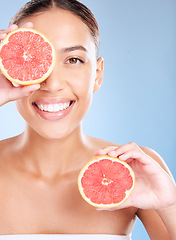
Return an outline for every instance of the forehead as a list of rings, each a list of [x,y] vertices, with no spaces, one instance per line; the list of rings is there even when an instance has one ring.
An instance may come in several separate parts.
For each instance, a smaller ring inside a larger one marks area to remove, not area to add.
[[[19,22],[19,27],[24,26],[22,25],[29,21],[34,24],[34,29],[38,30],[43,33],[53,42],[55,46],[59,46],[66,47],[74,45],[82,45],[86,47],[86,48],[93,47],[95,48],[95,46],[93,38],[87,25],[77,16],[66,10],[63,10],[58,8],[54,8],[52,9],[46,10],[42,12],[26,17]]]

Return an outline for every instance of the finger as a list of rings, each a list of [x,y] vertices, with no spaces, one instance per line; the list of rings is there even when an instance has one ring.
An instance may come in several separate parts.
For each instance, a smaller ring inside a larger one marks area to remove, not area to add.
[[[12,91],[11,92],[9,99],[9,101],[17,100],[30,95],[33,92],[39,89],[40,88],[40,84],[33,84],[35,85],[26,86],[14,87]]]
[[[26,86],[25,86],[21,88],[21,92],[24,96],[29,95],[33,92],[39,89],[40,88],[40,84],[32,84],[34,85]]]
[[[7,33],[8,33],[17,29],[19,27],[15,24],[10,25],[7,29],[6,32]]]
[[[132,142],[133,143],[128,143],[121,146],[120,146],[114,150],[110,151],[108,154],[108,155],[113,157],[117,157],[121,160],[126,161],[129,163],[135,159],[140,161],[140,162],[144,164],[148,164],[149,163],[149,159],[150,159],[154,160],[152,158],[142,151],[142,149],[136,144]]]
[[[105,155],[109,153],[109,152],[114,150],[118,147],[116,146],[109,146],[104,148],[103,148],[96,151],[95,154],[96,155]]]
[[[33,28],[33,23],[32,22],[28,22],[26,23],[21,27],[29,28]]]
[[[136,144],[132,142],[133,143],[129,143],[122,145],[115,149],[109,152],[109,155],[115,157],[115,156],[118,157],[126,152],[130,151],[131,150],[140,150],[142,151]]]
[[[4,33],[0,33],[0,40],[3,40],[6,36],[8,34]]]
[[[108,209],[102,208],[94,208],[98,211],[103,211]]]
[[[6,35],[12,31],[16,30],[18,27],[16,24],[14,24],[10,25],[7,29],[3,30],[0,30],[0,40],[2,40]]]
[[[96,208],[96,210],[100,212],[103,211],[113,211],[117,209],[114,208]]]
[[[0,33],[0,34],[7,33],[8,33],[16,29],[17,28],[19,27],[15,24],[12,24],[14,25],[10,25],[7,29],[2,30],[1,28]]]
[[[0,30],[0,40],[4,39],[8,33],[9,33],[19,28],[18,27],[16,24],[13,24],[11,25],[6,29],[4,30]],[[33,28],[33,23],[32,22],[28,22],[26,23],[21,27],[29,28]]]
[[[143,157],[140,151],[131,149],[125,152],[119,156],[119,159],[124,161],[128,159],[138,159],[142,157]]]
[[[125,161],[128,163],[130,163],[134,161],[135,160],[137,160],[138,161],[144,165],[149,165],[154,162],[155,162],[152,158],[143,152],[142,150],[138,149],[130,149],[130,150],[125,152],[118,157],[120,160]]]

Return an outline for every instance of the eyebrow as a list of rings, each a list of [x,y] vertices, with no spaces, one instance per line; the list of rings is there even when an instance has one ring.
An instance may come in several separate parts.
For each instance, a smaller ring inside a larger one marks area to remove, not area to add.
[[[79,50],[81,50],[87,52],[87,49],[81,45],[78,45],[70,47],[66,48],[64,48],[60,51],[63,53],[68,52]]]

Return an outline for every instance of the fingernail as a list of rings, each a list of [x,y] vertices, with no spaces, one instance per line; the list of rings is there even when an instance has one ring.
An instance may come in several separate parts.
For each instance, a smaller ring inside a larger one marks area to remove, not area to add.
[[[121,160],[125,160],[126,158],[124,154],[123,154],[119,156],[120,161]]]
[[[97,151],[96,150],[95,154],[100,155],[101,154],[105,154],[105,151],[102,149],[101,149]]]
[[[106,209],[100,208],[96,208],[97,211],[104,211]]]
[[[12,85],[15,87],[20,87],[20,85],[16,83],[12,82]]]
[[[112,151],[107,154],[112,157],[117,157],[117,153],[114,151]]]

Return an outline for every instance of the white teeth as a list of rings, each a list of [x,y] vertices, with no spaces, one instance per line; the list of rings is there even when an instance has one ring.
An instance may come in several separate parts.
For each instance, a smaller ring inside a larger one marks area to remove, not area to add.
[[[66,103],[52,104],[39,104],[37,105],[40,110],[50,112],[56,112],[61,111],[66,109],[70,106],[70,102]]]
[[[54,110],[54,108],[52,104],[49,104],[48,106],[48,110],[49,112],[53,112]]]
[[[53,111],[55,112],[59,111],[59,104],[55,104],[54,106],[53,104]]]

